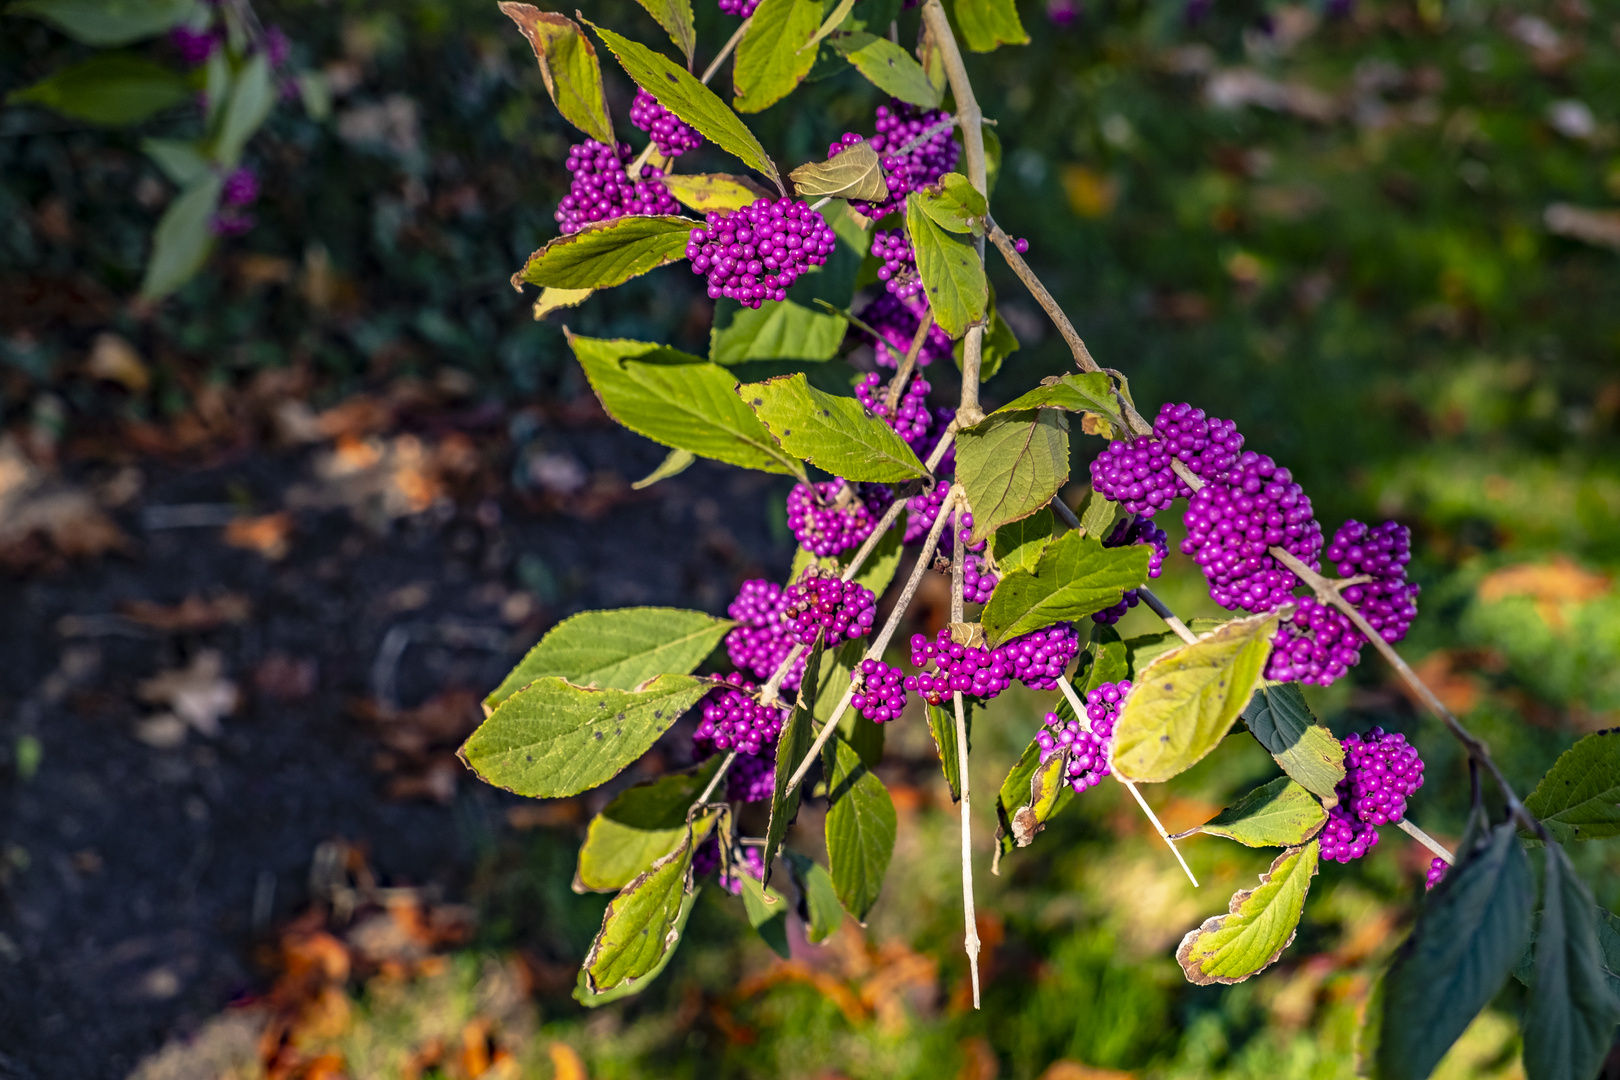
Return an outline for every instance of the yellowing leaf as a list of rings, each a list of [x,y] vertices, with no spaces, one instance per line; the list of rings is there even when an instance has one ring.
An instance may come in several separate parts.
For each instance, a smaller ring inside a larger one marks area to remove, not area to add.
[[[1273,863],[1256,889],[1239,891],[1231,899],[1228,913],[1210,918],[1184,938],[1175,955],[1189,981],[1198,985],[1238,983],[1272,964],[1294,938],[1311,879],[1318,870],[1319,844],[1314,840],[1306,846],[1285,851]]]
[[[661,177],[658,181],[682,204],[700,212],[716,210],[733,211],[770,195],[753,180],[728,174],[677,174]]]
[[[822,162],[810,162],[796,168],[789,174],[798,195],[807,200],[829,197],[869,202],[879,202],[888,198],[889,192],[877,154],[869,142],[863,141],[846,148],[836,156]]]
[[[594,49],[577,24],[564,16],[539,10],[531,5],[509,1],[498,4],[500,10],[515,22],[530,43],[537,59],[545,86],[558,110],[566,120],[594,140],[609,145],[616,145],[603,87],[599,62]]]

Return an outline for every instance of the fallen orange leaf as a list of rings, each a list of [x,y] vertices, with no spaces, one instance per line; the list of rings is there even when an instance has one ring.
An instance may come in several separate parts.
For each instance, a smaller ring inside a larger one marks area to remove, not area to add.
[[[548,1052],[553,1068],[553,1080],[588,1080],[588,1076],[582,1059],[574,1048],[565,1042],[553,1041],[548,1047]]]

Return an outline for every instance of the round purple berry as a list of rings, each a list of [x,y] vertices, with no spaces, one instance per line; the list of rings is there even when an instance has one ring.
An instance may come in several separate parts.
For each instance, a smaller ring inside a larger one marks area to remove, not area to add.
[[[1425,890],[1429,891],[1435,888],[1445,877],[1450,866],[1443,858],[1436,856],[1432,860],[1426,873]]]
[[[259,195],[260,189],[257,177],[253,170],[245,166],[238,168],[227,174],[222,185],[220,198],[222,205],[236,207],[248,205],[256,201]]]
[[[997,647],[995,653],[1012,676],[1034,690],[1052,690],[1057,688],[1057,683],[1079,652],[1082,644],[1072,622],[1060,622],[1012,639]]]
[[[818,557],[832,557],[861,544],[869,537],[894,496],[886,486],[874,484],[848,485],[840,478],[810,486],[801,483],[794,486],[787,497],[787,515],[789,527],[802,547]]]
[[[965,646],[951,641],[949,628],[941,628],[932,642],[922,633],[911,638],[911,657],[913,666],[921,669],[918,675],[906,677],[905,690],[916,692],[931,704],[939,705],[955,691],[988,701],[1010,686],[1010,669],[1001,657],[983,646]]]
[[[794,648],[795,642],[789,632],[789,621],[784,610],[784,589],[775,583],[757,579],[744,582],[737,596],[728,607],[728,615],[739,624],[726,635],[725,644],[729,658],[734,665],[763,681],[770,679]],[[788,690],[797,690],[803,671],[805,659],[801,655],[781,683]]]
[[[1386,733],[1376,726],[1364,735],[1351,734],[1343,740],[1345,777],[1335,789],[1340,803],[1329,811],[1329,821],[1322,834],[1322,858],[1344,863],[1362,856],[1378,842],[1377,826],[1394,823],[1404,817],[1407,798],[1423,784],[1423,764],[1416,751],[1399,733]]]
[[[880,367],[897,368],[906,355],[922,316],[929,309],[925,300],[903,300],[886,290],[865,306],[858,314],[860,321],[876,332],[876,337],[852,323],[849,333],[859,340],[872,345],[876,362]],[[954,353],[952,339],[935,324],[929,328],[917,358],[917,366],[925,367],[937,360],[950,359]]]
[[[929,383],[919,376],[912,378],[893,410],[889,408],[887,389],[878,372],[866,373],[855,387],[856,396],[868,410],[888,423],[919,456],[924,455],[933,419],[925,399],[931,388]]]
[[[746,20],[752,15],[761,0],[718,0],[718,6],[721,12]]]

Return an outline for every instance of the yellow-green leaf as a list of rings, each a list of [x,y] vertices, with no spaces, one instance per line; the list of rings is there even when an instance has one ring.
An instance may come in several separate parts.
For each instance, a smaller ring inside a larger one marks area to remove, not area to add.
[[[545,287],[533,306],[532,315],[536,321],[542,320],[548,315],[558,310],[575,307],[582,303],[596,291],[590,288],[576,289],[564,289]]]
[[[633,490],[643,490],[664,479],[669,478],[683,472],[695,462],[697,456],[687,450],[671,449],[661,463],[651,473],[630,485]]]
[[[637,0],[641,5],[669,34],[672,40],[685,56],[690,68],[696,43],[694,16],[690,0]]]
[[[902,47],[886,38],[863,32],[841,36],[835,43],[835,48],[867,79],[885,93],[909,103],[930,108],[938,108],[942,100],[944,83],[931,80],[920,64]]]
[[[1175,839],[1199,833],[1229,838],[1250,847],[1290,847],[1302,844],[1317,834],[1327,821],[1327,814],[1320,803],[1303,787],[1286,775],[1257,788],[1201,826],[1177,835]]]
[[[734,105],[738,112],[759,112],[787,96],[806,76],[815,62],[817,49],[805,48],[820,26],[823,10],[821,0],[762,0],[751,17],[749,29],[737,48],[733,73],[735,97]]]
[[[986,321],[988,306],[988,287],[983,266],[974,245],[940,227],[923,209],[915,197],[908,196],[906,213],[907,229],[913,244],[919,274],[938,325],[953,338],[961,337],[969,326]]]
[[[911,449],[892,427],[866,409],[858,399],[835,396],[811,387],[803,372],[737,387],[737,394],[751,407],[789,454],[851,481],[896,482],[924,477],[928,473]]]
[[[710,211],[733,211],[769,196],[768,192],[752,180],[728,174],[674,174],[659,178],[657,182],[662,183],[675,199],[691,209],[706,213]]]
[[[500,10],[514,21],[529,42],[536,56],[545,86],[559,112],[565,119],[592,139],[610,146],[616,146],[602,81],[600,66],[595,50],[576,23],[562,15],[542,11],[530,5],[506,0],[498,5]]]
[[[1239,891],[1231,899],[1228,913],[1210,918],[1184,938],[1175,955],[1190,982],[1199,985],[1239,983],[1273,963],[1294,938],[1312,877],[1318,872],[1319,844],[1314,841],[1303,847],[1291,849],[1278,856],[1255,889]]]
[[[1023,45],[1029,43],[1029,37],[1022,26],[1013,0],[954,0],[954,13],[963,38],[969,49],[978,52],[989,52],[1003,44]]]
[[[557,238],[530,256],[525,266],[512,280],[515,287],[520,282],[572,290],[607,289],[685,257],[688,238],[698,222],[680,216],[628,216],[585,226],[577,232]]]
[[[607,906],[601,929],[583,963],[588,991],[600,994],[653,973],[678,941],[680,912],[688,893],[688,881],[693,853],[692,835],[688,832],[679,847],[625,887]]]
[[[700,766],[636,785],[618,794],[591,822],[577,861],[576,887],[596,891],[616,892],[653,865],[660,858],[671,852],[687,833],[687,812],[717,770],[724,757],[717,755]],[[694,823],[694,843],[702,840],[715,822],[715,816],[705,814]]]

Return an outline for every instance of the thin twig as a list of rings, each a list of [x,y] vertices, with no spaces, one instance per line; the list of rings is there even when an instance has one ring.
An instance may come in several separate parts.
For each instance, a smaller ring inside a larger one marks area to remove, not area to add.
[[[1071,529],[1081,529],[1081,521],[1075,513],[1059,495],[1054,495],[1050,501],[1051,506],[1059,518]]]
[[[968,775],[969,765],[968,741],[962,692],[954,691],[953,696],[958,763],[958,774],[961,833],[961,855],[965,933],[964,944],[969,963],[975,1010],[980,1007],[980,986],[978,966],[980,943],[977,933],[972,871],[971,806]],[[962,534],[963,502],[957,499],[952,515],[954,535],[953,567],[951,595],[951,616],[953,624],[964,621],[965,606],[964,599],[965,543]]]
[[[1401,829],[1450,865],[1455,864],[1455,855],[1423,830],[1404,817],[1394,824]]]
[[[628,177],[632,183],[642,180],[642,169],[655,151],[657,145],[650,141],[626,169]]]
[[[899,401],[905,387],[917,364],[920,352],[934,323],[931,305],[921,318],[912,340],[909,344],[907,352],[889,385],[886,398],[887,408],[891,416],[896,414]]]
[[[1070,348],[1077,366],[1084,372],[1099,372],[1101,369],[1066,314],[1016,249],[1015,242],[995,223],[987,218],[990,238],[1011,268],[1026,287],[1032,296],[1049,316]]]
[[[1137,595],[1162,621],[1186,643],[1192,643],[1197,640],[1196,636],[1146,585],[1137,588]]]
[[[739,43],[751,25],[752,16],[741,23],[731,37],[701,75],[700,82],[706,85]]]
[[[710,797],[729,770],[737,757],[737,751],[733,750],[727,754],[716,774],[711,779],[703,791],[694,802],[694,806],[707,802]]]

